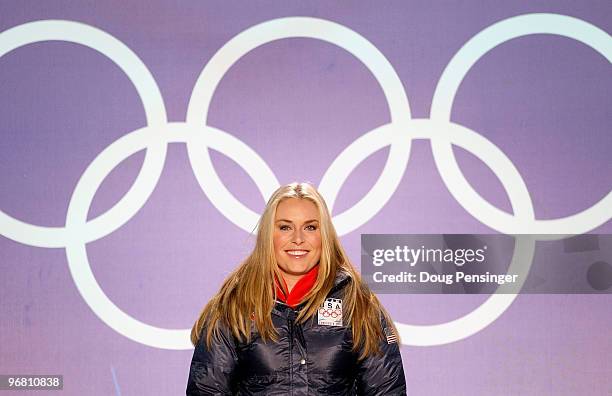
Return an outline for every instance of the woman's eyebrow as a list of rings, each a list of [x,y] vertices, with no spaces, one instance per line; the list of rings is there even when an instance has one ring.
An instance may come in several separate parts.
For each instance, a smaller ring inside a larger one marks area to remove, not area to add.
[[[292,223],[292,221],[287,219],[279,219],[275,221],[278,222],[285,222]],[[305,225],[307,223],[315,222],[318,222],[318,220],[314,219],[309,220],[305,221]]]

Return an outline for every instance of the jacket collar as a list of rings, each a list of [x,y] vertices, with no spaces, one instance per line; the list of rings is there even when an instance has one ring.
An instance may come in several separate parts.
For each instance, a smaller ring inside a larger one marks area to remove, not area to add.
[[[327,295],[330,295],[338,290],[342,289],[348,282],[351,279],[350,274],[341,268],[339,268],[335,274],[334,284]],[[288,314],[286,313],[292,308],[281,300],[277,299],[273,308],[272,312],[280,316],[284,317]],[[305,300],[292,309],[296,311],[300,311],[306,303]]]
[[[337,272],[335,278],[334,285],[331,289],[329,293],[330,294],[342,288],[351,278],[350,279],[350,274],[343,269],[339,268]]]

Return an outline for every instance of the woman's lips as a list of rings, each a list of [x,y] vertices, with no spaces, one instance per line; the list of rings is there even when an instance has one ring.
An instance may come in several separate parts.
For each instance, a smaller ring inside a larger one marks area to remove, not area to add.
[[[304,250],[300,250],[296,249],[294,250],[289,250],[285,251],[287,254],[293,258],[299,259],[305,257],[308,253],[310,251]]]

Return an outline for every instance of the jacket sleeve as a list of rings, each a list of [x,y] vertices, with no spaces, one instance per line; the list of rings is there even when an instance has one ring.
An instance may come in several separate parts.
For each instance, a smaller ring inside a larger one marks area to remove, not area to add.
[[[186,396],[223,395],[233,395],[233,388],[237,371],[237,364],[238,360],[233,336],[226,326],[219,322],[219,334],[217,337],[213,336],[210,350],[206,346],[206,324],[203,329],[200,338],[195,348],[191,363],[186,392]]]
[[[358,364],[356,382],[358,395],[371,396],[391,396],[406,395],[406,385],[402,360],[398,343],[397,341],[392,339],[380,341],[380,347],[383,353],[382,355],[371,354]],[[391,331],[386,329],[387,325],[386,320],[382,316],[381,323],[384,332],[392,335]]]

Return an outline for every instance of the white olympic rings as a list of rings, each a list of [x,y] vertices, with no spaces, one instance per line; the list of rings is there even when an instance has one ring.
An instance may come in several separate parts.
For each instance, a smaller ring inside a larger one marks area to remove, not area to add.
[[[189,329],[166,329],[148,325],[126,314],[107,297],[95,279],[87,258],[86,244],[110,234],[131,219],[146,202],[160,177],[168,143],[185,143],[193,170],[204,193],[224,216],[245,231],[251,232],[260,216],[245,206],[227,190],[212,166],[208,148],[221,152],[237,162],[251,176],[265,200],[279,186],[279,182],[264,160],[253,150],[236,137],[206,124],[208,108],[217,85],[231,66],[252,49],[275,40],[294,37],[314,38],[332,43],[351,53],[373,73],[388,101],[391,122],[364,134],[345,149],[332,163],[322,179],[319,189],[332,209],[342,184],[362,161],[377,150],[390,145],[390,153],[381,175],[371,190],[353,207],[333,218],[339,235],[345,235],[369,221],[388,201],[398,187],[408,162],[412,139],[429,139],[438,171],[450,192],[467,211],[484,224],[505,234],[574,234],[588,232],[612,218],[612,191],[593,206],[575,215],[553,220],[537,220],[528,190],[520,174],[511,161],[500,149],[482,135],[450,121],[452,103],[458,87],[471,66],[489,51],[507,40],[531,34],[554,34],[569,37],[589,45],[612,62],[612,39],[608,33],[584,21],[571,17],[553,14],[527,14],[506,19],[490,26],[469,40],[451,60],[441,76],[432,101],[431,119],[411,119],[408,100],[398,76],[384,55],[365,38],[345,26],[321,19],[304,17],[289,17],[263,22],[240,33],[223,46],[204,67],[194,87],[184,123],[169,123],[159,88],[149,71],[136,54],[114,37],[96,28],[73,21],[49,20],[25,23],[0,33],[0,56],[29,43],[52,40],[70,41],[92,48],[107,56],[123,70],[134,85],[143,103],[148,125],[123,136],[102,151],[84,171],[71,197],[65,227],[48,227],[25,223],[0,211],[0,234],[26,245],[51,248],[65,248],[71,274],[82,297],[102,321],[119,333],[142,344],[164,349],[190,349]],[[396,323],[406,345],[432,346],[457,341],[473,335],[497,319],[513,301],[522,284],[507,295],[510,285],[503,285],[480,306],[463,317],[446,323],[420,326]],[[484,200],[469,184],[458,167],[452,151],[452,144],[461,147],[480,158],[498,177],[510,199],[513,215],[505,213]],[[136,180],[124,197],[105,213],[88,222],[87,214],[95,193],[108,174],[127,157],[146,148],[144,164]],[[509,270],[527,275],[535,246],[535,240],[518,236]]]

